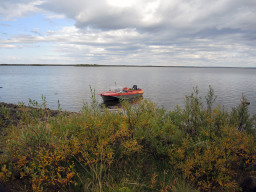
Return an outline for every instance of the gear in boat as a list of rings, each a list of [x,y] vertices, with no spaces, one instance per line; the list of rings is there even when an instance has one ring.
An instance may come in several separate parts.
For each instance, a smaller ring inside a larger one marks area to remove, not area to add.
[[[123,87],[125,88],[120,87],[116,87],[114,88],[109,91],[103,92],[99,94],[105,102],[106,101],[110,101],[124,99],[133,99],[142,96],[144,92],[142,92],[144,91],[136,86],[138,85],[133,85],[133,87],[131,88]]]

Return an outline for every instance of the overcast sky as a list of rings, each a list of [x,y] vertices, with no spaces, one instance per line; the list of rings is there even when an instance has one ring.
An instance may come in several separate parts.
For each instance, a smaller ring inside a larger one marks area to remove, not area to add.
[[[185,66],[256,67],[256,0],[216,0],[212,1],[206,0],[0,0],[0,65],[5,63],[24,64],[84,64],[139,65]]]

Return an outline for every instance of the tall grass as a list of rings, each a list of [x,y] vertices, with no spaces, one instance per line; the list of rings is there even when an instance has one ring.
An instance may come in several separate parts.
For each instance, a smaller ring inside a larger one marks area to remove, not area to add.
[[[255,118],[250,116],[246,99],[243,95],[240,104],[230,112],[225,111],[222,107],[213,105],[216,97],[211,86],[205,99],[206,107],[196,87],[190,96],[186,96],[184,109],[177,107],[170,111],[158,107],[152,102],[145,100],[134,106],[126,102],[122,103],[123,109],[118,112],[111,112],[106,109],[101,113],[94,96],[91,104],[85,104],[80,114],[59,112],[57,116],[52,117],[46,106],[45,97],[41,105],[33,101],[29,103],[40,107],[36,109],[31,109],[20,105],[18,110],[19,124],[15,125],[10,124],[5,130],[7,134],[2,135],[3,143],[1,147],[0,162],[0,181],[6,185],[18,180],[26,180],[26,190],[39,191],[117,191],[125,192],[132,191],[216,191],[240,191],[239,183],[243,177],[254,174],[256,159],[255,126]],[[11,116],[3,106],[0,111],[3,116]]]

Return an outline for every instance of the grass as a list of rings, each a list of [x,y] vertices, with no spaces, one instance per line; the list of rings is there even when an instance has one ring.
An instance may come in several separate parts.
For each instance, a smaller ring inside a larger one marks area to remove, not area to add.
[[[173,110],[158,109],[153,102],[145,100],[133,106],[126,102],[122,103],[123,109],[118,112],[111,112],[106,109],[102,112],[98,109],[98,104],[92,94],[92,104],[85,104],[81,113],[71,113],[47,110],[46,100],[43,96],[41,104],[30,99],[29,108],[20,103],[15,110],[15,114],[8,107],[0,106],[0,124],[2,128],[0,153],[0,181],[8,189],[15,191],[116,191],[124,192],[137,191],[181,192],[188,191],[240,191],[240,181],[245,177],[255,174],[253,170],[256,165],[255,120],[249,113],[246,97],[242,96],[241,103],[230,112],[225,111],[221,106],[214,107],[215,96],[213,89],[209,86],[209,93],[205,98],[207,106],[203,106],[203,100],[198,96],[199,92],[196,87],[191,95],[186,96],[184,110],[178,107]]]

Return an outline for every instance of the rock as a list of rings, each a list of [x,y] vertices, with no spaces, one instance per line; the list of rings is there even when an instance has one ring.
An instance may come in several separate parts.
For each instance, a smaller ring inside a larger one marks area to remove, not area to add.
[[[251,176],[246,178],[245,178],[243,182],[241,183],[241,187],[243,192],[256,192],[256,177]]]

